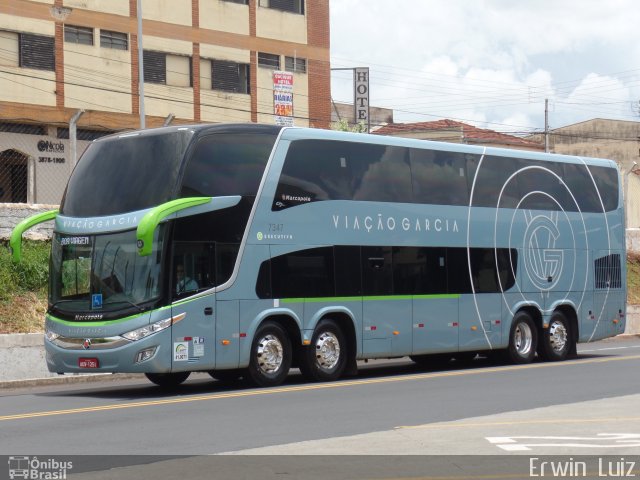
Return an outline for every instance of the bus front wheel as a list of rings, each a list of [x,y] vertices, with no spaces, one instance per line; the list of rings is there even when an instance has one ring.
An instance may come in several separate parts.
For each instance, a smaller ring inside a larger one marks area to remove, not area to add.
[[[290,340],[284,329],[279,324],[272,322],[266,322],[259,327],[255,335],[252,345],[250,363],[248,369],[248,376],[257,385],[263,387],[269,387],[281,384],[285,379],[288,374],[292,361],[292,349]]]
[[[537,342],[537,329],[533,320],[527,312],[521,311],[514,316],[509,337],[509,344],[507,350],[507,359],[514,364],[524,364],[532,362],[536,354]]]
[[[174,388],[178,386],[184,382],[189,376],[191,372],[175,372],[173,373],[145,373],[145,376],[153,383],[161,387],[166,388]]]
[[[334,320],[326,319],[320,322],[316,328],[312,337],[310,346],[304,348],[301,357],[299,366],[301,371],[306,378],[312,381],[332,381],[338,379],[343,373],[345,369],[347,361],[347,344],[344,333],[338,324]]]
[[[566,359],[572,346],[572,340],[573,336],[571,332],[570,325],[565,315],[559,311],[555,311],[551,317],[548,328],[541,330],[541,340],[538,348],[538,352],[542,359],[549,361],[561,361]]]

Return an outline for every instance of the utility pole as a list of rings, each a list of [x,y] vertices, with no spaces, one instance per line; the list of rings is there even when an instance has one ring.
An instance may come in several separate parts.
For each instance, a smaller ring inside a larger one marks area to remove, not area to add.
[[[545,117],[544,138],[544,148],[546,153],[550,152],[549,151],[549,134],[548,113],[548,99],[545,99]]]
[[[145,120],[145,112],[144,89],[144,75],[143,52],[142,22],[142,11],[141,0],[137,0],[137,24],[138,46],[139,77],[139,100],[140,122],[140,129],[146,129]]]

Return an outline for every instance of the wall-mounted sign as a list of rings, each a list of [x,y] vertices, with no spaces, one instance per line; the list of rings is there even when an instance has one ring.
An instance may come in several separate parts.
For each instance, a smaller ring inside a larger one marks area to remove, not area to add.
[[[275,121],[276,125],[283,126],[293,126],[293,73],[280,71],[274,71],[273,76],[274,106]]]
[[[369,67],[354,68],[354,88],[355,122],[357,124],[363,122],[367,127],[367,131],[370,131],[369,103]]]

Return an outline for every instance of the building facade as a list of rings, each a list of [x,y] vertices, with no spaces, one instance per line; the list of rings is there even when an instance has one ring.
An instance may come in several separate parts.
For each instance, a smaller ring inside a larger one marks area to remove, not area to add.
[[[0,202],[58,203],[75,159],[92,139],[105,133],[140,128],[140,72],[137,0],[3,0],[0,4]],[[329,128],[331,120],[329,44],[329,0],[141,0],[144,94],[145,127],[156,127],[166,123],[231,122],[253,122]],[[80,115],[75,128],[69,125],[74,114]],[[77,143],[68,139],[77,127]]]
[[[640,168],[640,122],[596,118],[586,121],[550,130],[549,135],[549,147],[551,152],[555,153],[611,159],[615,161],[621,170],[624,189],[627,229],[640,229]],[[536,135],[531,138],[542,140],[542,135]]]

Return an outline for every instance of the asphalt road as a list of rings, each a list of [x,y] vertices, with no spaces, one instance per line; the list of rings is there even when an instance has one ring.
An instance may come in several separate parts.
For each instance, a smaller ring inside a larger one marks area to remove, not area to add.
[[[406,359],[370,362],[360,368],[359,376],[334,383],[309,384],[293,373],[285,385],[267,390],[219,383],[206,376],[195,376],[176,392],[164,392],[142,379],[9,390],[0,392],[0,453],[7,455],[148,455],[191,456],[223,453],[260,454],[347,454],[498,455],[539,453],[640,455],[640,338],[625,337],[579,346],[577,359],[556,363],[537,362],[526,366],[499,365],[479,358],[468,364],[423,371]],[[119,457],[123,463],[155,463],[159,457]]]

